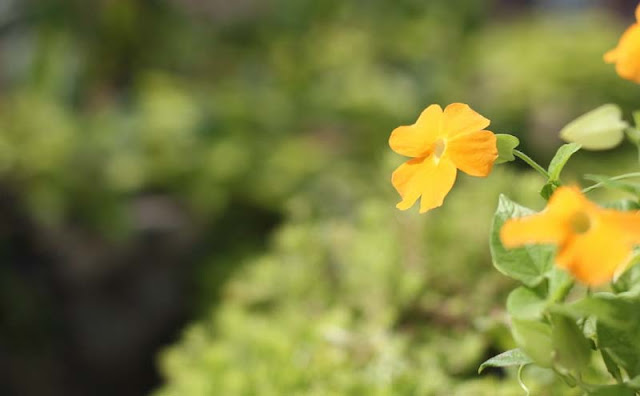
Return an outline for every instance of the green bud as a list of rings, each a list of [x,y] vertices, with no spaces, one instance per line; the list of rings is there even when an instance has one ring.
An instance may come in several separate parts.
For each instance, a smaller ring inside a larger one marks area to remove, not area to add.
[[[579,117],[568,124],[561,130],[560,137],[567,142],[573,142],[581,144],[584,149],[593,150],[604,150],[613,148],[620,144],[624,137],[624,130],[628,127],[628,123],[622,119],[622,112],[618,105],[611,104],[605,104]]]

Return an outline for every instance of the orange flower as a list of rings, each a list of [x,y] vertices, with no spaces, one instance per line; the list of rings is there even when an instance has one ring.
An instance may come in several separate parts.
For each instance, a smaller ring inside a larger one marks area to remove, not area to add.
[[[444,198],[453,186],[458,168],[471,176],[484,177],[488,175],[497,157],[496,137],[491,131],[482,130],[491,122],[474,111],[467,104],[455,103],[446,107],[445,111],[438,105],[431,105],[423,111],[414,125],[397,127],[392,133],[389,140],[390,147],[399,154],[414,158],[401,165],[392,175],[392,183],[403,199],[396,207],[402,210],[409,209],[421,196],[420,214],[441,206]]]
[[[615,63],[617,73],[623,78],[640,84],[640,23],[640,3],[636,9],[635,14],[636,18],[636,22],[627,29],[622,35],[616,48],[608,52],[603,56],[606,63]]]
[[[559,247],[555,263],[560,267],[567,270],[583,283],[590,285],[597,285],[610,280],[625,269],[629,262],[634,244],[640,243],[640,212],[626,212],[604,209],[586,199],[576,187],[559,187],[549,201],[546,209],[535,215],[509,220],[504,224],[500,232],[501,241],[505,247],[512,248],[528,244],[555,244]]]

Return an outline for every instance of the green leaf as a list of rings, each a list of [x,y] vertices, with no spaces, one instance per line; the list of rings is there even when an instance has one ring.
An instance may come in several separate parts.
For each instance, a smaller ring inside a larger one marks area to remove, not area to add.
[[[608,293],[599,293],[595,296],[607,304],[608,315],[598,316],[597,329],[598,348],[605,350],[610,356],[611,360],[625,370],[631,378],[640,375],[640,298],[637,291],[616,294]]]
[[[533,361],[525,354],[521,350],[516,348],[502,353],[489,359],[481,364],[478,370],[479,375],[486,367],[500,367],[519,366],[532,363]]]
[[[548,291],[549,301],[553,303],[562,302],[573,287],[574,283],[574,278],[566,271],[554,266],[551,271],[547,274],[548,280]]]
[[[618,328],[628,328],[631,324],[629,321],[629,315],[636,307],[639,302],[637,297],[628,293],[615,294],[606,292],[597,293],[579,300],[573,303],[560,306],[553,306],[554,312],[561,312],[576,319],[587,316],[595,316],[598,320],[599,324],[605,323],[610,326]]]
[[[557,187],[559,185],[553,182],[549,182],[543,186],[539,194],[543,197],[542,198],[548,201]]]
[[[500,230],[507,219],[534,214],[532,210],[516,204],[505,196],[501,195],[499,199],[499,203],[493,220],[490,239],[490,248],[493,264],[498,271],[531,287],[535,286],[541,282],[547,273],[553,266],[553,258],[555,249],[551,246],[545,245],[527,245],[523,247],[511,249],[506,249],[502,244],[500,240]]]
[[[604,363],[607,370],[618,382],[622,381],[622,374],[619,367],[613,360],[609,353],[603,349],[599,349]]]
[[[627,268],[615,281],[612,285],[613,290],[618,293],[620,293],[632,290],[637,290],[640,286],[640,265],[640,254],[638,250],[640,250],[636,247],[632,258]]]
[[[625,382],[625,385],[629,387],[638,391],[640,391],[640,376],[637,376]]]
[[[612,201],[606,202],[601,204],[601,206],[608,209],[612,209],[620,211],[631,211],[640,209],[640,204],[637,200],[623,199],[622,200]]]
[[[567,370],[574,370],[578,372],[582,371],[588,364],[590,360],[590,346],[589,341],[585,338],[583,333],[577,325],[575,320],[564,315],[558,314],[550,314],[550,318],[552,330],[552,343],[554,350],[554,360],[557,365]]]
[[[548,368],[552,366],[553,360],[553,349],[550,326],[543,322],[531,320],[524,320],[513,318],[511,322],[511,328],[514,339],[518,345],[526,355],[530,356],[533,361],[539,366]]]
[[[609,385],[597,386],[590,390],[587,394],[589,396],[635,396],[636,394],[634,390],[628,387],[623,384],[616,384],[614,385]]]
[[[640,110],[637,110],[633,112],[632,115],[634,121],[635,127],[640,129]]]
[[[550,176],[549,181],[552,182],[556,182],[560,180],[560,174],[562,170],[572,155],[581,149],[581,145],[576,143],[569,143],[561,146],[557,151],[554,157],[551,161],[548,170]]]
[[[498,153],[498,157],[495,162],[495,164],[498,164],[515,160],[515,157],[513,153],[514,150],[520,143],[518,138],[512,135],[506,134],[496,134],[497,141],[496,141]]]
[[[630,127],[625,129],[625,132],[628,138],[634,145],[639,146],[640,144],[640,130],[636,127]]]
[[[546,302],[531,289],[522,286],[513,290],[509,295],[507,299],[507,310],[512,318],[535,320],[541,319],[545,308]]]
[[[630,193],[640,197],[640,184],[626,181],[622,180],[615,180],[607,176],[599,175],[588,174],[584,176],[584,179],[593,181],[601,184],[609,188],[618,190]]]
[[[566,125],[560,132],[560,136],[563,140],[580,144],[586,149],[591,150],[604,150],[613,148],[620,144],[624,138],[624,130],[628,127],[628,123],[622,119],[622,111],[617,105],[611,104],[606,104],[588,112]]]

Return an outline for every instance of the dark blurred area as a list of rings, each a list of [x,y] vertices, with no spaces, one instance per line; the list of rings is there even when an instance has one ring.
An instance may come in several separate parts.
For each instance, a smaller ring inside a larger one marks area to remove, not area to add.
[[[379,194],[393,211],[396,197],[387,184],[389,164],[386,139],[395,126],[412,122],[426,104],[462,101],[489,117],[496,132],[519,134],[525,148],[544,160],[553,154],[558,129],[573,117],[606,101],[631,109],[638,93],[600,60],[632,18],[636,1],[618,1],[341,0],[165,0],[0,0],[0,395],[143,395],[163,386],[171,374],[160,374],[157,359],[162,349],[179,341],[187,324],[203,319],[234,297],[223,292],[227,280],[258,255],[271,249],[273,230],[298,218],[321,219],[328,214],[350,217],[361,196]],[[411,328],[416,311],[408,307],[395,328]],[[446,312],[430,316],[425,326],[436,322],[459,323]],[[322,178],[340,174],[340,182]]]

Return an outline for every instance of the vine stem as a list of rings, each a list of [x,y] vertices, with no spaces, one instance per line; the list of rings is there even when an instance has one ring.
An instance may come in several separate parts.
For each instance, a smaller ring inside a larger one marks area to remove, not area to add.
[[[550,177],[549,173],[540,165],[527,155],[524,153],[518,150],[513,150],[513,155],[521,159],[547,179],[551,178]]]
[[[524,391],[526,396],[530,396],[530,391],[524,382],[522,378],[523,373],[523,369],[528,365],[526,364],[521,364],[518,370],[517,377],[518,382],[520,386]]]
[[[612,177],[608,180],[615,181],[630,178],[640,177],[640,172],[635,172],[633,173],[629,173],[617,176]],[[604,186],[607,183],[603,182],[600,182],[585,188],[582,191],[582,193],[587,193],[597,188]]]

